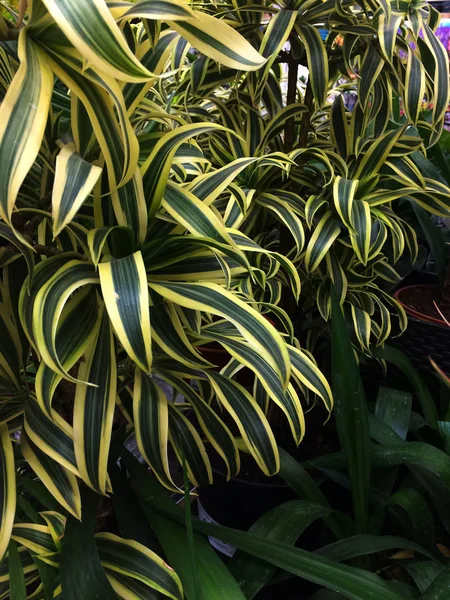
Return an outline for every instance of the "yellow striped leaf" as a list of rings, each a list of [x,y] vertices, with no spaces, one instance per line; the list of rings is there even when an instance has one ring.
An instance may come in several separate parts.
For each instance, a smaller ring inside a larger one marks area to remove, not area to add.
[[[52,495],[61,505],[65,509],[77,519],[81,519],[81,499],[76,477],[71,473],[40,450],[27,436],[25,431],[22,431],[21,440],[21,450],[24,457],[36,474]]]
[[[215,129],[224,130],[220,125],[212,123],[206,124],[201,123],[181,126],[167,133],[160,138],[152,151],[150,155],[141,167],[141,171],[143,175],[144,191],[148,204],[149,218],[153,218],[159,208],[170,172],[173,158],[177,150],[182,143],[194,136],[209,132]]]
[[[149,279],[150,288],[169,300],[184,307],[211,313],[223,317],[235,325],[246,340],[256,348],[275,369],[280,376],[283,386],[287,386],[289,379],[290,365],[285,343],[274,327],[257,312],[231,293],[214,283],[155,283]]]
[[[169,25],[191,44],[196,49],[206,56],[230,68],[247,71],[253,71],[261,67],[266,61],[244,37],[223,21],[195,10],[196,19],[187,21],[168,21]]]
[[[169,469],[168,456],[168,401],[160,387],[147,375],[136,367],[133,391],[133,417],[137,444],[140,452],[159,480],[165,487],[173,491],[180,491],[174,483]]]
[[[215,391],[220,402],[229,413],[235,422],[244,441],[249,451],[262,471],[268,476],[275,474],[280,468],[278,449],[272,431],[265,415],[250,393],[241,385],[229,378],[213,372],[208,372],[208,377]]]
[[[185,459],[189,476],[189,480],[197,486],[205,486],[211,484],[213,480],[211,465],[203,443],[198,433],[190,421],[184,416],[182,412],[170,404],[168,404],[169,412],[169,438],[180,463]]]
[[[329,210],[322,218],[316,226],[310,239],[306,249],[305,262],[305,267],[308,272],[313,272],[319,265],[329,250],[334,241],[340,233],[340,230],[335,221],[331,212]]]
[[[408,60],[406,68],[405,90],[404,99],[404,110],[409,119],[414,125],[417,123],[422,106],[426,85],[425,70],[423,64],[409,46],[408,49]]]
[[[18,46],[20,66],[0,106],[0,163],[1,167],[0,188],[0,215],[3,220],[10,224],[12,210],[15,204],[18,192],[39,151],[44,133],[49,109],[53,84],[53,76],[46,54],[28,37],[26,27],[20,31]]]
[[[240,468],[240,459],[238,450],[233,436],[229,429],[216,413],[204,399],[192,389],[193,388],[180,377],[162,370],[160,373],[162,377],[176,389],[193,408],[205,436],[224,461],[227,469],[227,480],[238,473]]]
[[[0,427],[0,526],[0,560],[4,557],[9,543],[14,521],[16,506],[16,479],[14,454],[7,424],[1,424]]]
[[[73,420],[76,462],[81,476],[85,483],[98,493],[105,494],[107,483],[107,465],[110,446],[117,389],[117,374],[115,350],[112,328],[106,311],[104,311],[96,339],[90,346],[84,360],[80,365],[78,376],[82,381],[88,381],[93,385],[89,386],[82,383],[77,384],[75,396]]]
[[[351,180],[336,176],[333,186],[333,197],[335,206],[338,213],[342,220],[348,228],[351,228],[351,223],[352,207],[356,191],[358,187],[358,180]]]
[[[152,358],[149,301],[146,273],[141,251],[122,259],[113,259],[98,266],[101,288],[107,311],[117,337],[130,358],[146,373],[150,373]]]
[[[72,260],[59,269],[38,292],[33,307],[33,329],[36,346],[45,364],[62,377],[74,382],[78,380],[69,375],[58,357],[56,345],[56,336],[58,325],[64,306],[71,295],[81,286],[98,282],[98,278],[92,265],[78,260]]]
[[[180,580],[174,570],[165,563],[160,557],[143,545],[133,540],[126,540],[110,533],[96,533],[95,538],[97,548],[102,565],[116,577],[116,574],[123,575],[138,581],[155,590],[165,597],[177,600],[183,600],[183,592]],[[135,596],[131,593],[126,598],[130,596],[144,598],[144,596]],[[148,589],[148,594],[152,593]]]
[[[84,160],[76,150],[74,144],[66,144],[56,158],[56,163],[55,176],[52,195],[53,230],[53,237],[58,236],[62,229],[72,220],[83,203],[91,192],[102,172],[101,168],[93,165]]]
[[[130,19],[138,17],[148,19],[171,21],[187,20],[196,18],[195,13],[189,7],[187,3],[179,0],[141,0],[130,7],[121,17],[121,19]]]
[[[97,67],[114,78],[125,81],[144,81],[152,75],[136,58],[127,45],[125,38],[116,24],[113,17],[104,0],[90,0],[88,11],[85,5],[74,0],[42,0],[59,27],[87,62]]]

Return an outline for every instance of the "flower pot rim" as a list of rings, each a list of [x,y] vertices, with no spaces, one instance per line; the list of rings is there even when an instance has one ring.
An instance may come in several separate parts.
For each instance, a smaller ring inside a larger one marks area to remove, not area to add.
[[[424,314],[419,311],[414,309],[403,302],[401,298],[402,293],[408,290],[433,287],[434,288],[439,288],[440,286],[436,284],[415,284],[402,287],[395,291],[394,297],[403,307],[407,314],[414,317],[419,320],[444,326],[448,326],[446,322],[443,319],[429,316]]]

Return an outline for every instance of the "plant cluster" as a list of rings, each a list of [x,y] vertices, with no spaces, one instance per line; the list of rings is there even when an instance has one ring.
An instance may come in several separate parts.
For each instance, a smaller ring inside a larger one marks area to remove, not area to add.
[[[305,433],[304,408],[321,401],[329,414],[334,404],[331,390],[311,351],[331,315],[332,287],[350,325],[354,347],[369,355],[389,338],[393,319],[406,327],[405,312],[381,285],[398,279],[394,265],[407,251],[413,262],[418,249],[414,229],[400,215],[396,203],[407,200],[436,215],[449,215],[450,189],[439,180],[424,176],[417,166],[441,134],[448,97],[448,59],[434,33],[439,15],[428,3],[308,1],[288,4],[188,3],[181,0],[142,0],[136,3],[99,0],[28,0],[15,9],[5,5],[0,16],[0,331],[0,558],[0,598],[13,597],[14,586],[27,587],[32,597],[50,598],[78,593],[67,566],[73,559],[85,567],[86,586],[95,578],[103,597],[183,597],[179,579],[134,528],[121,525],[122,503],[115,505],[118,528],[95,531],[97,498],[129,496],[115,464],[127,436],[135,435],[139,452],[160,483],[171,491],[181,490],[168,461],[172,451],[188,479],[198,487],[212,483],[211,452],[221,457],[229,479],[240,471],[240,452],[248,452],[266,476],[280,471],[280,453],[268,418],[276,406],[283,414],[297,446]],[[217,343],[228,355],[227,365],[218,371],[204,348]],[[359,101],[350,112],[344,105],[345,92],[355,88]],[[303,314],[304,340],[293,326],[298,301]],[[309,69],[305,87],[298,86],[299,65]],[[239,383],[241,369],[250,371],[251,384]],[[167,385],[174,389],[173,400],[166,396]],[[318,31],[327,28],[325,41]]]

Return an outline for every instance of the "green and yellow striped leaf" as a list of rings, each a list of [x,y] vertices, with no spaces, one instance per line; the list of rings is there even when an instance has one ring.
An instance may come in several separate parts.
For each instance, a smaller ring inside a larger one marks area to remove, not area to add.
[[[351,312],[353,324],[354,329],[356,337],[362,348],[367,352],[369,351],[370,340],[371,326],[371,320],[369,314],[365,311],[359,308],[353,304],[351,304]]]
[[[63,54],[59,49],[50,47],[49,59],[52,69],[61,80],[82,103],[91,123],[93,130],[101,149],[103,157],[106,163],[110,191],[114,191],[119,185],[123,185],[133,177],[138,164],[139,146],[128,116],[121,88],[116,80],[102,72],[96,71],[88,67],[84,68],[82,56],[67,49]]]
[[[56,411],[50,409],[48,414],[42,410],[34,398],[30,396],[26,405],[24,426],[28,439],[32,442],[45,454],[66,469],[75,475],[79,475],[75,457],[73,429]]]
[[[173,491],[180,491],[174,483],[169,469],[168,456],[168,401],[160,387],[151,378],[136,367],[133,391],[133,417],[137,444],[140,452],[159,480],[165,487]]]
[[[378,37],[381,50],[386,61],[390,63],[392,62],[396,39],[397,34],[400,24],[403,19],[403,15],[399,12],[394,11],[389,14],[381,13],[378,18]]]
[[[176,310],[172,303],[154,304],[151,308],[152,326],[151,324],[152,335],[152,339],[171,357],[188,367],[195,368],[205,368],[211,366],[209,362],[199,354],[189,341],[182,323]]]
[[[328,58],[323,41],[318,30],[307,23],[302,22],[295,25],[300,38],[304,45],[306,51],[308,64],[310,81],[313,94],[316,104],[316,108],[321,108],[326,99],[328,89],[329,69]]]
[[[369,148],[365,153],[354,174],[354,178],[363,179],[361,178],[367,175],[374,175],[380,170],[390,153],[396,144],[403,135],[406,127],[402,127],[395,130],[388,131],[381,136],[371,144]]]
[[[296,252],[293,259],[299,256],[302,252],[305,241],[305,235],[303,225],[300,219],[290,207],[289,204],[278,198],[273,194],[265,193],[257,196],[256,202],[270,211],[287,227],[294,240]]]
[[[101,563],[108,572],[124,575],[141,582],[165,596],[174,600],[183,600],[183,593],[181,583],[174,570],[165,563],[160,557],[143,545],[133,540],[127,540],[110,533],[96,533],[95,540]],[[114,580],[112,583],[114,588]]]
[[[335,206],[338,213],[342,220],[348,228],[352,228],[352,207],[356,191],[358,187],[359,180],[351,180],[336,176],[333,186],[333,197]]]
[[[60,513],[55,511],[42,511],[38,514],[46,521],[50,533],[53,539],[54,544],[57,549],[61,549],[61,541],[64,535],[65,528],[66,522],[66,517]]]
[[[48,526],[34,523],[20,523],[14,525],[12,532],[12,538],[17,542],[25,547],[29,550],[38,555],[55,552],[56,548]]]
[[[433,58],[434,63],[429,72],[433,85],[434,96],[433,109],[433,114],[434,122],[438,122],[443,116],[447,110],[449,94],[449,68],[447,52],[441,42],[428,25],[423,22],[423,29],[424,39]]]
[[[69,375],[58,357],[56,345],[56,335],[59,321],[66,303],[70,296],[81,286],[90,284],[98,283],[98,278],[92,265],[79,260],[72,260],[59,269],[38,292],[33,307],[33,329],[36,346],[45,364],[62,377],[72,381],[77,381],[77,379]]]
[[[85,359],[81,362],[78,374],[78,378],[91,384],[78,383],[75,394],[73,424],[76,463],[81,476],[85,483],[98,493],[105,494],[107,485],[107,465],[110,446],[117,389],[117,373],[114,338],[110,321],[105,309],[101,318],[101,324],[95,340],[88,349]]]
[[[96,296],[92,290],[86,289],[69,300],[64,310],[56,335],[56,353],[65,371],[69,371],[81,357],[85,350],[94,341],[100,322]],[[51,418],[51,408],[53,396],[57,386],[62,378],[61,374],[57,373],[41,361],[36,375],[35,386],[36,398],[41,409]]]
[[[421,110],[426,86],[425,69],[423,64],[409,46],[408,51],[408,60],[406,68],[405,90],[404,101],[404,110],[410,121],[415,125],[419,118],[419,114]]]
[[[131,7],[121,15],[121,19],[133,19],[137,17],[155,20],[174,21],[195,19],[196,15],[189,7],[187,3],[179,0],[141,0]]]
[[[133,361],[146,373],[150,372],[152,359],[149,298],[145,268],[141,252],[139,251],[125,258],[112,260],[98,265],[101,288],[107,311],[115,332],[122,346]]]
[[[164,135],[158,140],[150,155],[146,160],[141,167],[141,172],[143,176],[144,192],[147,202],[149,218],[152,219],[158,210],[160,205],[172,165],[172,161],[179,146],[190,138],[194,136],[209,132],[215,129],[223,130],[222,126],[213,123],[205,124],[198,124],[184,125],[175,129]]]
[[[293,437],[298,445],[303,437],[305,425],[303,411],[298,397],[295,391],[291,385],[284,391],[278,376],[273,367],[265,361],[263,357],[247,343],[232,335],[224,335],[219,332],[216,323],[203,328],[201,334],[211,340],[219,342],[228,353],[240,363],[251,369],[254,372],[268,397],[274,401],[281,409],[285,414],[288,420]]]
[[[110,255],[106,250],[107,246],[107,240],[111,237],[111,245],[114,249],[118,249],[125,254],[134,251],[134,237],[133,230],[125,226],[118,226],[108,227],[107,226],[89,230],[87,237],[88,246],[93,264],[97,267],[102,255]]]
[[[370,94],[373,93],[374,88],[374,84],[381,72],[385,63],[384,59],[377,51],[376,47],[372,44],[368,44],[361,66],[358,90],[359,92],[358,97],[363,109],[365,109],[369,100]]]
[[[238,450],[233,436],[229,429],[204,399],[192,389],[191,386],[182,379],[171,373],[160,371],[162,377],[184,396],[185,401],[189,402],[195,413],[205,436],[224,461],[227,469],[227,480],[238,473],[240,468],[240,459]]]
[[[80,256],[75,253],[61,253],[61,254],[51,257],[37,264],[33,272],[33,280],[31,277],[30,272],[22,287],[19,298],[18,309],[20,321],[25,334],[31,345],[37,350],[34,338],[32,322],[33,306],[37,294],[44,285],[66,262]]]
[[[305,267],[308,272],[312,272],[317,269],[317,268],[326,255],[334,241],[340,233],[340,230],[333,217],[332,213],[328,211],[319,222],[315,228],[306,248],[305,263]]]
[[[115,216],[119,225],[129,227],[134,234],[135,239],[138,244],[144,243],[147,232],[148,220],[147,207],[145,199],[142,175],[139,168],[137,167],[132,178],[127,183],[112,191],[111,198]]]
[[[16,479],[14,455],[13,448],[7,424],[1,424],[0,427],[0,526],[0,561],[4,557],[7,550],[10,539],[13,526],[16,508]]]
[[[333,405],[333,398],[331,389],[326,379],[312,359],[304,352],[293,346],[288,345],[288,349],[291,361],[293,375],[302,384],[319,396],[322,400],[328,412],[331,412]]]
[[[0,106],[0,163],[1,167],[0,188],[0,217],[7,223],[11,224],[11,216],[19,190],[23,182],[35,160],[40,148],[46,125],[53,85],[53,75],[46,55],[41,48],[30,39],[26,27],[20,31],[18,46],[20,66]]]
[[[287,353],[286,346],[279,333],[258,313],[233,294],[214,283],[155,283],[149,279],[149,287],[153,290],[169,300],[184,307],[207,312],[223,317],[234,324],[246,340],[258,350],[280,375],[284,386],[288,384],[290,369],[289,358]]]
[[[173,448],[180,462],[186,461],[189,479],[195,486],[206,486],[211,484],[213,480],[211,465],[203,443],[195,428],[182,412],[170,404],[168,404],[169,412],[169,438]]]
[[[21,450],[25,459],[36,474],[52,495],[61,505],[65,509],[77,519],[81,519],[81,499],[77,481],[75,475],[67,470],[39,449],[27,436],[25,431],[22,431],[21,440]]]
[[[280,468],[278,449],[272,431],[265,415],[253,397],[243,386],[229,378],[213,372],[207,374],[220,402],[234,420],[249,451],[262,471],[268,476],[275,474]]]
[[[129,48],[124,37],[116,23],[104,0],[91,0],[88,11],[85,5],[74,0],[42,0],[58,26],[84,58],[87,64],[91,64],[114,78],[125,81],[144,81],[152,75],[136,58]]]
[[[193,235],[214,239],[222,243],[234,245],[233,241],[222,222],[211,209],[202,202],[191,192],[177,184],[169,181],[166,186],[161,205],[175,220],[186,228]]]
[[[350,134],[349,125],[346,113],[345,105],[341,93],[333,103],[331,112],[330,133],[333,141],[338,151],[343,158],[346,158],[350,153]]]
[[[369,204],[363,200],[356,199],[352,204],[351,213],[351,224],[350,237],[352,245],[359,259],[363,265],[367,264],[369,258],[371,235],[371,213]]]
[[[71,143],[64,146],[56,158],[56,163],[55,176],[52,195],[53,235],[55,238],[67,224],[71,222],[78,210],[91,192],[101,174],[102,169],[87,162],[77,152],[74,144]]]
[[[191,44],[196,49],[206,56],[230,68],[246,71],[253,71],[259,69],[266,61],[244,37],[224,22],[207,14],[195,11],[195,20],[183,21],[168,21],[169,25]]]

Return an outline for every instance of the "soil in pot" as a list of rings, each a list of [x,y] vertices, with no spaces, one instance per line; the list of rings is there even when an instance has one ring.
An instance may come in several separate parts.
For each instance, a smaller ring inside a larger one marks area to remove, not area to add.
[[[436,308],[435,303],[446,319],[450,321],[450,303],[446,300],[442,300],[442,287],[435,285],[417,286],[410,286],[401,289],[396,293],[396,297],[404,306],[407,312],[412,311],[441,322],[445,323]]]

